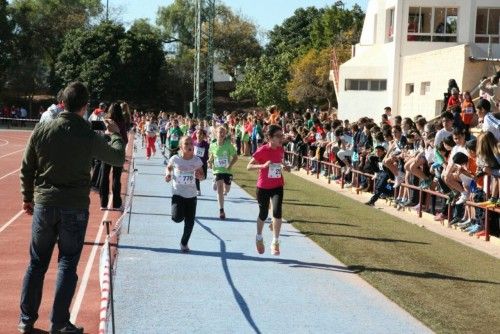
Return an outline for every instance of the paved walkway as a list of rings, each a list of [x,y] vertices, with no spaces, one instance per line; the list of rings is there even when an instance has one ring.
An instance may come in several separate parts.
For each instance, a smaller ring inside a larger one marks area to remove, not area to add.
[[[179,253],[179,244],[183,225],[173,223],[170,218],[170,185],[163,181],[163,158],[157,157],[145,161],[143,151],[138,151],[135,165],[138,170],[130,229],[130,233],[126,234],[126,224],[121,235],[116,277],[114,282],[116,333],[427,333],[431,331],[368,284],[321,248],[288,224],[283,225],[281,256],[271,256],[269,250],[271,235],[266,226],[264,238],[267,246],[265,255],[258,255],[254,243],[257,203],[235,183],[226,199],[226,221],[219,221],[217,202],[209,180],[202,182],[202,196],[198,198],[197,221],[189,244],[192,251],[188,254]]]

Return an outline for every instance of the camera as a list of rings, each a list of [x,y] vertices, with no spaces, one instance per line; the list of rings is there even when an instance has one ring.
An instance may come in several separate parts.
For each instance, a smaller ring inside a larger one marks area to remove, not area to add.
[[[104,122],[102,121],[91,121],[91,129],[95,131],[104,131],[106,130],[106,126]]]

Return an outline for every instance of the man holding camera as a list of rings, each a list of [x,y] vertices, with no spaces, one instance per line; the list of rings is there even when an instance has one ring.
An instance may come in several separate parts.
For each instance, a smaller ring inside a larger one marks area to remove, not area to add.
[[[86,87],[81,82],[75,82],[68,85],[63,92],[64,111],[55,120],[41,124],[36,127],[27,145],[22,164],[20,176],[24,212],[33,216],[30,252],[30,262],[23,281],[20,306],[21,312],[18,330],[22,333],[31,333],[38,316],[38,310],[41,302],[44,279],[56,242],[59,250],[57,280],[51,318],[52,326],[49,333],[83,333],[83,329],[71,324],[69,309],[76,287],[78,278],[76,272],[83,246],[89,217],[90,169],[93,157],[113,165],[121,166],[125,159],[125,147],[117,125],[112,120],[105,120],[106,132],[112,136],[109,145],[105,138],[92,131],[83,117],[87,109],[89,94]]]

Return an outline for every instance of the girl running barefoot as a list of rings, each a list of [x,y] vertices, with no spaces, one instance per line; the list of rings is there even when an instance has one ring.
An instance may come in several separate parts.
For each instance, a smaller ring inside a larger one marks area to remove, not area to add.
[[[282,221],[282,209],[284,180],[282,174],[282,170],[290,171],[290,167],[283,165],[284,154],[284,150],[282,146],[283,140],[283,133],[281,127],[274,125],[270,125],[267,132],[268,143],[257,149],[247,167],[247,170],[259,170],[256,193],[259,206],[259,214],[257,220],[257,224],[256,247],[259,254],[264,254],[265,248],[262,233],[264,223],[268,215],[270,200],[272,201],[273,215],[273,239],[271,245],[271,253],[274,255],[280,255],[279,238]]]
[[[166,170],[166,174],[165,179],[167,183],[173,180],[172,187],[172,204],[171,208],[172,220],[177,223],[184,221],[184,230],[179,249],[183,252],[189,252],[188,242],[192,232],[196,215],[197,195],[195,180],[204,178],[202,167],[203,164],[200,158],[194,155],[194,147],[192,139],[187,136],[183,136],[180,141],[180,150],[178,155],[173,155],[169,160]]]

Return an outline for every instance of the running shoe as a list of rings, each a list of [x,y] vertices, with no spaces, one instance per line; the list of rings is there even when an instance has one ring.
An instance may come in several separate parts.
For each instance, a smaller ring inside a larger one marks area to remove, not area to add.
[[[226,218],[226,216],[224,210],[221,210],[220,213],[219,217],[221,220],[225,220]]]
[[[51,331],[50,329],[50,334],[83,334],[84,330],[83,327],[78,327],[72,324],[72,323],[68,321],[63,327],[56,328],[52,327]]]
[[[351,188],[352,186],[352,184],[351,183],[348,183],[344,184],[344,187],[347,188]]]
[[[201,196],[201,192],[199,189],[197,192],[197,196]]]
[[[469,233],[470,232],[475,231],[479,228],[479,224],[471,224],[471,225],[464,229],[464,231]]]
[[[461,222],[456,224],[456,225],[458,228],[462,228],[466,226],[470,226],[471,222],[471,219],[467,219],[467,220]]]
[[[25,322],[21,320],[18,325],[17,328],[20,333],[32,333],[32,332],[34,328],[34,324],[30,322]]]
[[[374,206],[374,203],[370,201],[369,201],[365,203],[365,205],[370,206]]]
[[[486,236],[486,232],[483,228],[482,230],[477,232],[475,235],[475,236],[479,238],[480,237]]]
[[[448,223],[448,227],[450,227],[461,222],[462,221],[460,217],[456,217],[454,218]]]
[[[186,244],[185,246],[181,244],[180,245],[180,251],[183,253],[187,253],[191,250],[190,249]]]
[[[476,224],[475,220],[471,220],[466,224],[465,224],[461,227],[459,228],[463,231],[466,231],[472,226]]]
[[[274,255],[280,255],[280,246],[278,241],[276,241],[271,243],[271,254]]]
[[[264,254],[265,250],[265,247],[263,239],[260,240],[256,239],[256,248],[258,253],[260,254]]]
[[[485,229],[483,228],[485,227],[480,226],[482,225],[477,224],[473,226],[475,227],[469,230],[469,236],[472,236],[479,232],[480,232]]]

